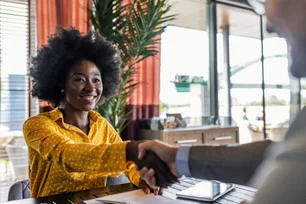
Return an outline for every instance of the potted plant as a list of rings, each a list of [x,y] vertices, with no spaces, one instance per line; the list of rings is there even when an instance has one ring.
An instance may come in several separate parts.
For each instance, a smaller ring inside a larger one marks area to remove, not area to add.
[[[126,111],[130,96],[138,84],[132,81],[137,68],[137,63],[149,57],[155,56],[158,52],[155,45],[160,42],[160,36],[175,16],[169,14],[170,7],[167,0],[134,0],[129,3],[123,4],[123,0],[93,0],[93,6],[89,10],[90,18],[95,29],[108,40],[116,44],[121,52],[122,62],[122,83],[120,86],[118,94],[113,97],[100,106],[98,106],[96,110],[111,123],[119,134],[123,131],[131,117],[131,112]]]

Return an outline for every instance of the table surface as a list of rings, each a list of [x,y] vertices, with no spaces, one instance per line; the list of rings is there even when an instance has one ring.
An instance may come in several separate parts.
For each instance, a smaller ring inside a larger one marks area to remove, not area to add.
[[[62,194],[44,197],[38,198],[32,198],[20,200],[11,201],[4,203],[7,204],[26,204],[47,203],[64,203],[82,203],[82,201],[88,200],[96,198],[103,197],[109,195],[121,193],[130,191],[138,189],[136,187],[129,183],[125,184],[124,184],[113,186],[108,186],[103,188],[93,189],[88,190]]]
[[[82,201],[103,197],[109,195],[121,193],[138,189],[128,182],[127,184],[123,184],[114,186],[109,186],[102,188],[86,190],[87,191],[81,191],[56,195],[38,198],[32,198],[20,200],[6,202],[5,204],[25,204],[48,203],[54,203],[52,204],[61,203],[85,203]],[[218,199],[213,203],[217,204],[238,204],[243,200],[251,202],[255,196],[256,190],[252,188],[246,186],[236,185],[235,189],[230,192],[224,196]],[[180,191],[180,183],[176,183],[166,189],[165,188],[162,196],[172,199],[177,199],[176,192]],[[178,199],[182,202],[187,204],[198,203],[211,203],[213,202],[202,202],[180,199]],[[180,181],[188,182],[192,182],[196,183],[202,181],[197,179],[191,178],[185,178]]]

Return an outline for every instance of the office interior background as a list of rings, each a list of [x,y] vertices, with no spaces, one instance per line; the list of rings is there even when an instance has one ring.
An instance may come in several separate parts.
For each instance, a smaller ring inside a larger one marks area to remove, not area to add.
[[[188,127],[204,125],[231,125],[239,127],[239,133],[240,143],[250,142],[267,138],[281,140],[297,113],[306,103],[306,81],[293,78],[289,73],[290,56],[287,54],[289,49],[285,40],[265,31],[266,16],[258,16],[246,5],[239,3],[239,0],[218,0],[214,1],[204,0],[168,0],[172,7],[171,13],[178,14],[176,18],[162,35],[160,61],[160,76],[159,113],[158,117],[165,118],[167,113],[181,113],[186,122]],[[30,56],[35,55],[37,45],[36,2],[28,0],[0,0],[0,140],[5,144],[6,137],[22,136],[22,124],[29,117],[39,113],[41,104],[37,99],[33,99],[29,93],[30,83],[26,74]],[[18,178],[14,171],[10,160],[0,145],[0,202],[6,200],[8,187]]]

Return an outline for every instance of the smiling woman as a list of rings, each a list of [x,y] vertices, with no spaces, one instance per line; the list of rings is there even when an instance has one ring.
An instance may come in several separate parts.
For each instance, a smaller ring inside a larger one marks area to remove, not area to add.
[[[123,171],[133,184],[142,187],[147,193],[149,189],[136,170],[136,166],[127,159],[129,155],[127,148],[132,142],[128,144],[122,141],[118,134],[105,118],[93,110],[96,105],[102,103],[110,97],[115,94],[121,81],[120,72],[121,59],[117,47],[107,41],[96,32],[92,31],[84,35],[74,28],[64,29],[59,27],[57,33],[50,37],[47,44],[39,49],[37,56],[33,57],[31,66],[29,70],[29,75],[32,79],[32,96],[50,102],[55,107],[53,111],[42,113],[28,119],[24,124],[23,129],[29,152],[30,164],[30,177],[32,197],[37,197],[102,187],[106,185],[106,177],[111,176],[119,176]],[[137,152],[136,148],[129,152]]]
[[[64,87],[68,74],[73,67],[82,64],[81,62],[85,60],[93,63],[102,75],[101,76],[104,88],[103,92],[98,104],[102,103],[117,92],[117,90],[121,82],[120,69],[121,60],[119,51],[113,44],[107,41],[96,32],[91,30],[87,35],[83,35],[77,30],[73,28],[65,29],[59,27],[57,32],[49,38],[48,43],[39,50],[37,56],[33,57],[31,62],[32,66],[29,70],[29,74],[33,79],[32,95],[49,102],[55,107],[58,107],[63,100],[64,94],[59,94]]]
[[[100,101],[102,95],[103,87],[101,75],[100,71],[95,64],[90,61],[84,59],[78,63],[79,64],[74,65],[68,74],[66,81],[65,88],[60,91],[65,95],[62,102],[62,106],[61,110],[64,116],[64,121],[69,124],[72,124],[82,130],[85,134],[89,134],[89,121],[85,120],[89,119],[86,113],[94,108],[96,104]],[[78,117],[83,117],[84,113],[86,118],[75,121]],[[80,114],[77,113],[80,112]]]

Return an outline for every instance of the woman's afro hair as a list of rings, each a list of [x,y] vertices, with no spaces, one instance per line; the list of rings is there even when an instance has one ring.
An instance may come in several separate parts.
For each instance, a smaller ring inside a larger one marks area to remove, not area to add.
[[[87,60],[93,62],[97,66],[101,73],[103,85],[103,91],[102,96],[98,104],[101,104],[116,93],[121,83],[121,61],[120,54],[116,46],[97,33],[96,31],[90,31],[87,35],[83,35],[76,29],[72,27],[65,29],[58,26],[57,32],[50,37],[47,44],[42,46],[38,51],[36,56],[31,58],[31,66],[29,67],[28,74],[32,79],[32,88],[31,92],[33,96],[49,102],[55,107],[59,106],[63,99],[63,95],[60,90],[64,88],[67,75],[72,67],[83,60]]]

